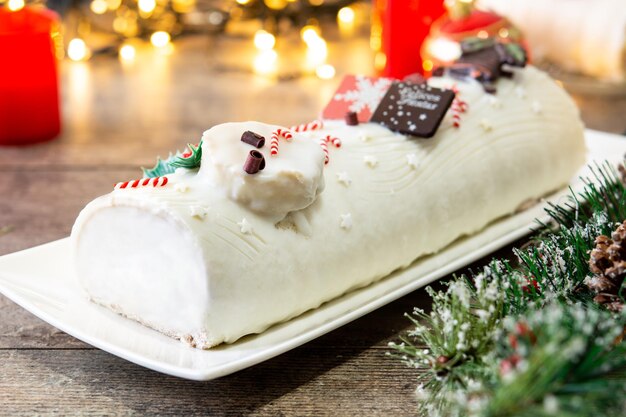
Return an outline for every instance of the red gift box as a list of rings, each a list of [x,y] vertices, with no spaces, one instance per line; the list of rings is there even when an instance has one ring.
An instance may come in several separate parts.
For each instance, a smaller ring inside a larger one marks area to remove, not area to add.
[[[56,14],[48,10],[40,8],[25,8],[18,11],[10,11],[6,9],[0,9],[0,61],[4,62],[0,67],[0,145],[22,145],[52,139],[60,133],[60,120],[57,66],[54,43],[51,34],[58,26],[58,19]]]

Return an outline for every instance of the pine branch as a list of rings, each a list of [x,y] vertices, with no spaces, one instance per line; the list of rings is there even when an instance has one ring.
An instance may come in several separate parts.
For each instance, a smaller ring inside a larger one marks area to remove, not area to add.
[[[626,218],[626,189],[617,172],[608,164],[592,166],[592,179],[585,179],[585,188],[579,195],[572,192],[569,201],[561,205],[552,205],[546,210],[553,220],[542,226],[532,246],[515,250],[520,264],[513,268],[507,261],[493,261],[482,273],[459,277],[450,282],[447,291],[427,290],[433,299],[433,309],[429,315],[417,309],[410,317],[416,327],[405,336],[399,344],[390,344],[400,359],[409,366],[428,370],[418,390],[425,410],[431,415],[447,416],[468,414],[472,410],[484,410],[482,415],[545,415],[556,400],[561,415],[576,413],[587,415],[596,409],[609,410],[622,406],[604,395],[601,389],[625,389],[624,378],[606,380],[607,370],[626,368],[626,362],[608,360],[621,355],[600,350],[597,346],[585,350],[577,367],[573,367],[571,357],[565,357],[550,350],[544,358],[539,348],[532,361],[541,365],[528,374],[520,375],[519,386],[523,386],[525,377],[533,392],[498,394],[504,385],[499,379],[499,370],[492,367],[505,330],[502,323],[513,316],[539,320],[542,311],[554,311],[555,303],[565,310],[564,315],[573,314],[576,303],[588,306],[588,311],[599,311],[600,307],[593,302],[593,295],[584,283],[590,275],[589,254],[599,234],[609,235],[616,225]],[[543,377],[552,382],[556,376],[561,385],[534,383]],[[574,328],[569,334],[574,341],[586,328]],[[567,341],[547,332],[553,340]],[[579,405],[581,395],[587,401],[583,407]],[[621,343],[616,350],[620,352],[625,348]]]
[[[603,310],[576,305],[550,304],[542,308],[531,310],[520,321],[510,320],[505,321],[505,332],[498,342],[497,355],[500,366],[499,378],[489,394],[489,402],[478,415],[486,416],[559,415],[593,416],[600,415],[620,415],[626,405],[626,344],[622,342],[620,337],[626,324],[626,315],[615,317]],[[609,375],[615,371],[622,371],[621,376]]]

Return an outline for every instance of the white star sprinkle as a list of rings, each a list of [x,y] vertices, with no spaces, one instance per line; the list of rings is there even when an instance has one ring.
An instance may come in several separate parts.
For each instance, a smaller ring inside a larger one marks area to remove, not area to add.
[[[253,229],[251,225],[247,220],[246,218],[242,218],[242,220],[236,224],[240,227],[241,234],[247,234],[251,233]]]
[[[540,102],[535,100],[535,101],[532,102],[531,106],[531,110],[536,114],[541,114],[543,110],[542,106]]]
[[[480,127],[482,127],[485,132],[488,132],[492,130],[493,128],[492,124],[487,120],[486,119],[482,119],[480,122]]]
[[[176,183],[174,186],[175,191],[183,193],[187,192],[189,190],[189,186],[187,184],[183,183]]]
[[[419,120],[423,120],[422,121],[426,119],[427,118],[426,114],[422,114],[424,113],[420,114],[419,119]]]
[[[189,209],[190,214],[193,218],[194,217],[201,219],[204,219],[207,215],[209,212],[209,208],[205,206],[196,205],[192,205]]]
[[[348,172],[340,172],[336,174],[338,182],[347,187],[349,187],[350,186],[352,181],[349,177],[347,173]]]
[[[341,221],[340,223],[340,227],[346,230],[348,230],[352,228],[352,218],[350,213],[345,213],[347,214],[341,214],[340,217]]]
[[[365,155],[363,159],[366,165],[370,167],[370,168],[374,168],[376,167],[378,163],[378,159],[375,157],[371,155]]]
[[[406,155],[407,164],[413,169],[417,169],[418,165],[417,155],[413,153]]]
[[[501,108],[502,106],[502,102],[496,97],[492,95],[489,95],[489,104],[494,108]]]
[[[525,98],[526,96],[526,90],[521,86],[519,86],[515,88],[515,94],[520,98]]]
[[[359,135],[360,140],[364,142],[368,142],[371,139],[369,135],[363,133]]]

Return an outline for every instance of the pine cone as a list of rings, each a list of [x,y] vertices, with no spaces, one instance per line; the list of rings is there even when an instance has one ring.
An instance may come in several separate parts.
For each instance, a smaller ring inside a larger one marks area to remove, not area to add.
[[[611,238],[603,235],[598,236],[595,240],[595,247],[591,250],[590,255],[589,264],[590,270],[594,275],[585,279],[585,284],[590,291],[596,294],[594,301],[612,311],[620,311],[624,308],[624,304],[620,296],[620,292],[626,276],[626,220],[611,234]]]
[[[611,237],[614,242],[618,242],[620,243],[626,240],[626,221],[623,223],[613,232]]]
[[[612,293],[617,290],[616,284],[610,279],[602,275],[595,275],[592,277],[590,277],[585,280],[585,283],[589,289],[596,293]]]
[[[609,245],[604,245],[604,239],[610,239],[605,236],[599,236],[596,240],[596,248],[591,251],[589,264],[591,272],[595,274],[603,274],[606,269],[612,266],[612,262],[609,255],[606,250]]]

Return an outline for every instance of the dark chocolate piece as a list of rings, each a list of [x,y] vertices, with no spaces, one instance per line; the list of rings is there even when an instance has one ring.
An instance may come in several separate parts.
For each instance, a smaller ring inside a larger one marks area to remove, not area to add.
[[[509,42],[505,43],[499,42],[495,39],[491,38],[485,39],[471,38],[461,42],[462,56],[454,63],[443,68],[437,68],[433,75],[440,76],[446,73],[453,77],[461,79],[471,77],[482,83],[486,92],[491,93],[495,93],[495,82],[501,77],[511,78],[514,74],[503,66],[524,67],[527,61],[527,57],[526,52],[522,46],[518,44]]]
[[[504,64],[517,67],[523,67],[526,65],[528,58],[525,50],[520,44],[512,43],[497,43],[494,47],[500,57],[501,63]]]
[[[464,54],[457,60],[457,63],[471,64],[480,71],[480,81],[495,81],[501,76],[501,63],[500,56],[494,47],[491,47],[478,50],[470,53]]]
[[[259,148],[263,147],[265,142],[265,138],[262,136],[254,132],[250,131],[245,131],[242,135],[240,140],[251,145],[257,148]]]
[[[351,126],[355,126],[359,124],[358,115],[356,112],[352,111],[345,113],[345,121],[347,125]]]
[[[251,150],[244,164],[243,168],[246,173],[251,174],[255,174],[261,170],[263,170],[265,166],[265,162],[264,157],[262,153],[256,150]]]
[[[453,102],[455,94],[452,90],[446,90],[433,87],[402,82],[394,82],[383,98],[370,121],[379,123],[394,131],[400,132],[404,134],[426,138],[432,137],[436,132],[443,118]]]

